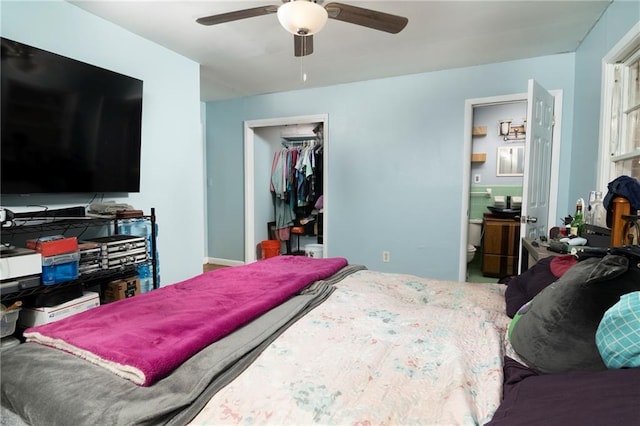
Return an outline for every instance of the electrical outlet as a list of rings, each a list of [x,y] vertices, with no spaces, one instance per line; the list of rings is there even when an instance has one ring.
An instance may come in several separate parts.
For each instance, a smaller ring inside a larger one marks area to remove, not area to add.
[[[475,184],[481,183],[481,175],[479,174],[475,174],[473,179]]]
[[[390,260],[390,252],[388,251],[383,251],[382,254],[382,261],[385,262],[389,262]]]

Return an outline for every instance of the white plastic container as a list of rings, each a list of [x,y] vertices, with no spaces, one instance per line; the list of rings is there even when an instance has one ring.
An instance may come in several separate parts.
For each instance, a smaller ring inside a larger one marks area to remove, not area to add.
[[[0,321],[0,337],[4,338],[5,337],[13,334],[15,330],[17,321],[19,316],[19,312],[22,308],[18,308],[3,312]]]
[[[305,255],[308,257],[318,258],[322,258],[323,256],[323,244],[309,244],[305,245]]]

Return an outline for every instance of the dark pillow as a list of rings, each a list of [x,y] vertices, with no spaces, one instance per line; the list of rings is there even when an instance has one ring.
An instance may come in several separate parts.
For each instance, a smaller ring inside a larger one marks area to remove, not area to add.
[[[542,290],[552,283],[557,279],[551,272],[549,264],[553,258],[547,257],[541,259],[523,273],[510,279],[505,292],[506,314],[512,319],[516,313],[523,305],[529,301]]]
[[[601,371],[597,372],[576,371],[558,374],[540,374],[505,356],[503,399],[488,425],[497,426],[550,425],[637,425],[640,417],[640,368]]]
[[[566,272],[566,270],[577,262],[573,255],[555,257],[551,256],[538,260],[533,266],[521,274],[510,279],[507,284],[507,288],[505,292],[506,314],[512,319],[517,311],[525,304],[532,299],[545,288],[554,282]]]
[[[595,342],[596,331],[605,311],[619,301],[621,295],[640,290],[640,270],[637,262],[631,262],[624,256],[610,254],[601,258],[593,257],[581,261],[571,268],[559,279],[541,292],[519,310],[509,327],[509,337],[515,351],[528,366],[542,372],[554,373],[572,370],[597,370],[606,369]]]

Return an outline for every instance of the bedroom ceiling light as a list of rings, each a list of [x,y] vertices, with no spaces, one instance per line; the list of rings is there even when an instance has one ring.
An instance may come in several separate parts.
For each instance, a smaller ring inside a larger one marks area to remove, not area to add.
[[[305,0],[294,0],[283,4],[278,8],[277,15],[280,23],[287,31],[295,35],[305,36],[314,34],[321,30],[325,24],[328,18],[328,13],[323,7],[313,1]]]

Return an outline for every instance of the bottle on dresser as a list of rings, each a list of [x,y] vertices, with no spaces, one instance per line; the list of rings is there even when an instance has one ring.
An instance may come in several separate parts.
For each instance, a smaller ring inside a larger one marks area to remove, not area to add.
[[[587,214],[585,220],[587,224],[600,227],[606,227],[606,210],[603,204],[603,193],[600,191],[591,191],[589,200],[589,204]]]
[[[575,237],[583,235],[584,231],[583,203],[584,204],[582,199],[578,199],[576,206],[576,211],[570,226],[570,235]]]

